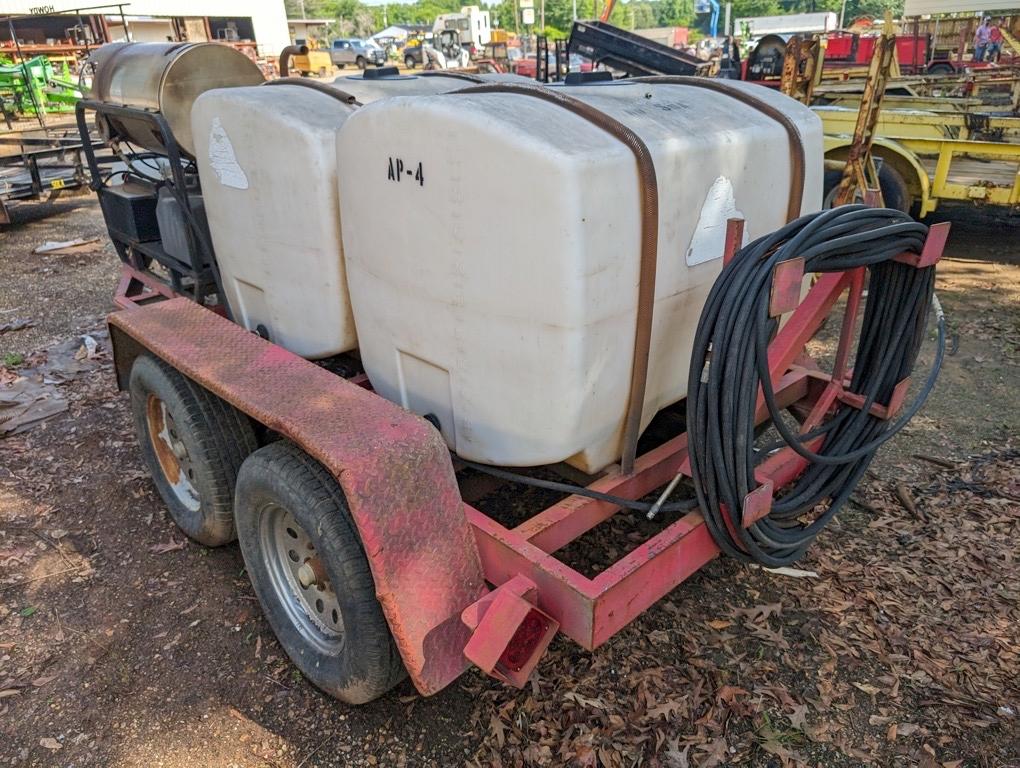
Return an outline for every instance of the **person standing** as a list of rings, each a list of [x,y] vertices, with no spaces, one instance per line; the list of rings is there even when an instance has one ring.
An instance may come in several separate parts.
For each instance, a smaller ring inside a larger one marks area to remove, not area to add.
[[[998,62],[1000,57],[1004,39],[1004,36],[1000,27],[1004,22],[1004,18],[1000,18],[991,24],[989,35],[989,41],[986,58],[990,62]]]
[[[990,40],[991,30],[988,17],[983,17],[980,24],[975,32],[974,39],[974,47],[975,47],[973,59],[976,62],[983,62],[985,57]]]

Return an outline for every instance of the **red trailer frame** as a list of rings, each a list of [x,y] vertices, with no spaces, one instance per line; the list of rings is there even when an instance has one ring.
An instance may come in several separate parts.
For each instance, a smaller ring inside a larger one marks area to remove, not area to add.
[[[452,461],[437,433],[426,421],[373,394],[367,381],[346,381],[181,298],[165,302],[147,292],[154,305],[140,307],[128,292],[139,287],[126,271],[117,305],[136,308],[110,316],[119,380],[124,387],[133,359],[144,350],[152,352],[261,423],[294,441],[333,473],[346,494],[372,569],[378,597],[412,680],[421,693],[432,694],[451,682],[471,663],[499,679],[522,687],[557,630],[591,651],[720,553],[698,511],[684,515],[591,579],[559,560],[554,554],[619,511],[613,503],[573,494],[510,529],[461,500]],[[769,369],[778,404],[798,412],[805,432],[821,424],[837,402],[861,408],[862,398],[848,390],[849,364],[865,279],[865,269],[820,275],[802,301],[803,260],[781,262],[773,276],[771,314],[789,316],[769,347]],[[588,489],[636,500],[690,471],[686,432],[639,456],[630,474],[612,471],[592,483]],[[771,455],[755,472],[759,486],[744,499],[743,520],[745,527],[769,513],[774,492],[798,477],[808,463],[788,446]],[[825,374],[804,350],[842,295],[847,296],[833,371]],[[920,268],[937,263],[948,236],[948,224],[931,226],[922,254],[904,254],[896,258]],[[910,383],[901,381],[888,404],[871,406],[876,417],[893,418],[900,408]],[[741,241],[742,221],[732,220],[727,229],[725,260],[731,259]],[[760,391],[755,421],[764,422],[769,416]]]

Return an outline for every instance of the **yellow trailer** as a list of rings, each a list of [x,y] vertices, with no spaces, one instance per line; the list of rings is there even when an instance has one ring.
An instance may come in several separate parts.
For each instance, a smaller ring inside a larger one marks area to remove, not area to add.
[[[882,109],[872,147],[872,156],[881,160],[885,178],[893,187],[902,187],[903,209],[914,208],[917,215],[922,217],[935,210],[940,200],[966,200],[994,205],[1020,207],[1020,118],[967,114],[956,114]],[[815,107],[825,128],[825,158],[832,168],[843,168],[852,142],[857,110],[838,107]]]

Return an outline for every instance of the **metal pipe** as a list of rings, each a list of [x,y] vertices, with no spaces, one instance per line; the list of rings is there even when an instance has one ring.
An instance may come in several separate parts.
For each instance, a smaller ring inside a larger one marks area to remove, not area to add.
[[[264,82],[262,86],[281,85],[288,85],[299,86],[312,89],[334,98],[350,105],[358,107],[362,105],[355,96],[341,89],[330,86],[320,81],[312,80],[300,77],[283,77],[278,79]]]
[[[289,62],[291,57],[299,55],[307,55],[309,51],[307,45],[288,45],[280,53],[278,66],[281,78],[285,78],[289,77]]]

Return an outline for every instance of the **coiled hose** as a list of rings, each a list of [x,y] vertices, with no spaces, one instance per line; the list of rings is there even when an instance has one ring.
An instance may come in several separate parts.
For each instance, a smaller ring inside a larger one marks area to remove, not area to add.
[[[741,560],[776,567],[795,562],[851,495],[877,450],[909,421],[932,392],[945,350],[945,322],[934,295],[934,267],[918,268],[891,259],[902,252],[921,253],[928,228],[898,211],[854,205],[804,216],[744,247],[723,270],[710,293],[697,329],[689,376],[687,419],[692,474],[699,505],[711,534],[722,551]],[[804,435],[784,422],[768,373],[768,345],[778,328],[778,318],[770,317],[769,308],[773,269],[779,262],[803,256],[805,273],[842,271],[868,266],[870,279],[849,390],[864,397],[862,409],[839,403],[833,418]],[[794,483],[773,501],[769,514],[746,528],[741,523],[744,496],[756,488],[755,467],[769,452],[755,449],[755,407],[760,387],[781,442],[812,463]],[[872,404],[887,404],[897,383],[910,375],[924,337],[928,307],[936,306],[938,347],[931,372],[915,400],[892,422],[870,414]],[[822,437],[821,447],[813,451],[808,444]]]

